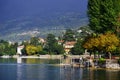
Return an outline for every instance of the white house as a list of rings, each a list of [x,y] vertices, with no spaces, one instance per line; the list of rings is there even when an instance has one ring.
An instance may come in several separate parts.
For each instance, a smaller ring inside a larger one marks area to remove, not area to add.
[[[22,55],[22,52],[21,51],[24,47],[24,45],[20,46],[18,46],[17,49],[17,54]]]

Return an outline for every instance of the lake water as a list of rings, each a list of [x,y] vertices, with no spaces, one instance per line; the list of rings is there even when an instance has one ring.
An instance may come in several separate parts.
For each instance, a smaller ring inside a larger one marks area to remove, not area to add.
[[[22,59],[22,63],[21,64],[17,64],[17,60],[15,59],[0,59],[0,80],[120,80],[120,71],[114,70],[92,70],[84,68],[72,68],[68,67],[64,68],[65,67],[56,66],[55,64],[60,62],[59,60],[41,59]]]

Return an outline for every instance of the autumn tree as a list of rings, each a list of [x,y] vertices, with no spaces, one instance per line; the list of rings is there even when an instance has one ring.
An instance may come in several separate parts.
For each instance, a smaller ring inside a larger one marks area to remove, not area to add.
[[[87,40],[83,46],[85,48],[89,50],[95,50],[104,51],[111,54],[111,52],[115,51],[118,45],[119,45],[119,41],[118,37],[114,34],[110,32],[108,32],[104,34],[99,34],[99,35],[95,37],[91,37],[87,39]]]
[[[39,53],[41,50],[42,52],[42,47],[40,46],[28,45],[26,47],[26,51],[28,55],[33,55]]]

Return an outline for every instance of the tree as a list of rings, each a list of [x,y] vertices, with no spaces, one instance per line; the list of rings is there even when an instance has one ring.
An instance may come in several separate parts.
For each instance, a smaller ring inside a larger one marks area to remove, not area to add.
[[[89,50],[95,51],[93,50],[103,51],[109,53],[110,53],[116,50],[118,45],[119,45],[119,39],[114,33],[108,32],[104,34],[101,34],[95,37],[91,37],[87,39],[88,40],[84,43],[83,47]]]
[[[116,32],[117,36],[119,36],[120,38],[120,0],[114,0],[114,5],[115,7],[114,8],[116,12],[117,18],[116,28]]]
[[[23,55],[27,55],[26,46],[29,45],[30,45],[28,41],[23,41],[21,45],[24,45],[24,47],[21,51]]]
[[[7,49],[6,51],[8,52],[9,55],[15,55],[17,51],[16,50],[18,46],[18,43],[15,43],[8,46],[6,49]],[[8,51],[7,50],[8,50]]]
[[[101,28],[100,23],[100,17],[99,19],[100,13],[100,0],[88,0],[88,13],[89,21],[89,25],[92,30],[96,32],[100,31]]]
[[[27,55],[26,46],[23,46],[25,47],[21,50],[22,54],[23,55]]]
[[[5,45],[2,43],[0,43],[0,56],[4,55],[5,54],[4,49],[5,51]]]
[[[83,46],[82,48],[83,40],[79,39],[78,39],[76,44],[75,45],[71,50],[70,52],[75,55],[78,55],[83,54],[84,50]]]
[[[18,45],[18,43],[10,44],[6,41],[2,40],[0,40],[0,53],[1,57],[3,55],[15,55],[16,53],[16,49]]]
[[[30,40],[30,44],[33,45],[37,46],[37,45],[41,44],[39,42],[39,39],[36,37],[32,37]]]
[[[93,33],[93,32],[90,28],[89,26],[82,26],[84,27],[80,27],[75,33],[76,38],[80,38],[83,39],[87,37],[89,35]]]
[[[115,54],[120,56],[120,42],[116,49]]]
[[[110,60],[111,58],[111,52],[115,51],[116,50],[118,45],[119,45],[119,41],[118,37],[114,34],[110,33],[105,34],[106,38],[105,37],[106,43],[105,41],[106,48],[105,46],[105,51],[108,52]]]
[[[28,45],[26,47],[26,51],[28,55],[33,55],[38,53],[43,50],[41,46],[39,45],[40,46]]]
[[[50,55],[51,52],[54,52],[55,44],[57,44],[57,40],[56,40],[54,35],[52,34],[48,34],[47,39],[47,43],[45,47],[47,49]]]
[[[35,47],[37,47],[37,53],[41,53],[39,52],[43,51],[43,49],[41,45]]]
[[[55,48],[54,53],[59,54],[63,54],[65,52],[63,46],[61,45],[55,44],[55,46],[54,50]]]
[[[84,44],[83,47],[89,50],[93,50],[91,51],[97,50],[98,47],[100,43],[99,44],[99,39],[95,36],[91,36],[86,39]]]
[[[52,34],[48,34],[47,39],[47,43],[45,47],[45,48],[49,53],[49,54],[53,53],[54,54],[63,54],[64,53],[64,49],[62,45],[59,45],[57,40],[56,40],[54,35]]]
[[[113,4],[115,7],[114,8],[116,12],[116,14],[117,16],[120,16],[118,15],[117,14],[119,14],[120,12],[120,0],[113,0],[114,3]]]
[[[65,35],[64,33],[63,40],[66,41],[75,41],[75,34],[71,29],[67,29]]]
[[[117,18],[119,14],[118,10],[119,11],[120,11],[119,8],[120,5],[119,0],[89,0],[88,3],[88,11],[89,23],[90,21],[89,25],[91,29],[97,33],[105,33],[107,31],[111,31],[115,32],[116,30],[116,26],[118,26]]]

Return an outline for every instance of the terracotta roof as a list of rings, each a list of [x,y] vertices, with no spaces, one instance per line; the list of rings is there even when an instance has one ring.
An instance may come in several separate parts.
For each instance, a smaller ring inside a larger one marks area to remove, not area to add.
[[[65,45],[75,45],[76,42],[75,41],[71,41],[69,42],[65,42]]]

